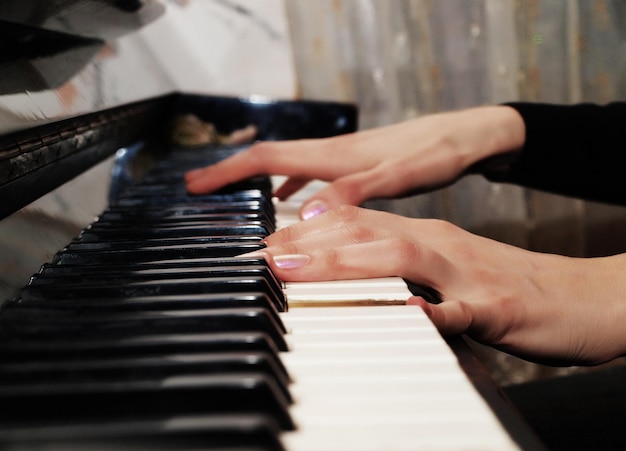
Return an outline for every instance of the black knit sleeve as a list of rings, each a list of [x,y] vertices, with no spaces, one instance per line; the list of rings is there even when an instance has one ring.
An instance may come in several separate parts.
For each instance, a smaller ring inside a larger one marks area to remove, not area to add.
[[[568,106],[517,102],[507,104],[518,111],[524,121],[526,128],[525,146],[505,173],[485,174],[490,180],[515,184],[576,197],[626,205],[626,102],[616,102],[605,105],[581,104]]]

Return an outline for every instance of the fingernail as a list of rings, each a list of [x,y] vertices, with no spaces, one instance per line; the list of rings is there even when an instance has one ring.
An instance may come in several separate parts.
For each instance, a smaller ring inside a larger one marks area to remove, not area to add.
[[[287,254],[285,255],[274,256],[273,260],[277,267],[283,269],[293,269],[301,267],[307,264],[310,260],[310,256],[303,254]]]
[[[304,221],[312,218],[316,216],[329,210],[328,205],[324,201],[320,200],[314,200],[303,206],[301,213],[301,217]]]

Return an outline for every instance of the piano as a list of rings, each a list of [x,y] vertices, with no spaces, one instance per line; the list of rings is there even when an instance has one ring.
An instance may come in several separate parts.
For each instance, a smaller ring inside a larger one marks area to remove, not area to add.
[[[355,130],[358,122],[354,105],[326,102],[257,100],[174,92],[5,131],[0,138],[0,227],[38,198],[106,159],[114,160],[108,205],[72,239],[60,246],[19,289],[2,300],[0,311],[0,448],[10,450],[115,450],[126,449],[289,450],[542,449],[542,445],[503,396],[460,337],[443,339],[419,308],[403,305],[410,293],[403,280],[389,279],[310,284],[283,284],[262,260],[237,256],[262,247],[262,238],[292,221],[298,198],[283,204],[272,200],[273,178],[258,177],[207,195],[193,196],[186,193],[181,175],[188,169],[209,164],[241,150],[250,144],[211,142],[189,146],[171,140],[171,124],[190,115],[214,127],[223,136],[252,125],[257,139],[286,139],[328,136]],[[80,31],[68,36],[17,15],[36,2],[7,2],[0,29],[14,44],[27,42],[24,55],[5,56],[4,63],[21,75],[2,83],[2,96],[11,96],[18,89],[53,89],[69,75],[24,77],[25,73],[45,74],[51,67],[36,67],[37,56],[71,52],[90,55],[101,43]],[[156,2],[90,1],[88,11],[144,18],[159,15]],[[86,13],[75,2],[52,2],[51,17],[80,24]]]

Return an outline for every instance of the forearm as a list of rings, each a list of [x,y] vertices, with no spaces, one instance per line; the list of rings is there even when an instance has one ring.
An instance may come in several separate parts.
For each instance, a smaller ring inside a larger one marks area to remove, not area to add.
[[[605,106],[586,104],[566,106],[524,103],[514,103],[510,104],[523,118],[526,130],[524,146],[506,171],[494,172],[485,171],[485,175],[492,180],[513,183],[528,187],[589,199],[615,203],[626,204],[626,192],[623,188],[623,169],[626,164],[626,102],[609,104]]]
[[[589,299],[581,299],[581,302],[588,302],[594,304],[598,317],[590,317],[591,327],[595,324],[598,330],[606,331],[607,335],[604,347],[614,353],[613,357],[626,356],[626,276],[626,253],[612,256],[599,258],[583,259],[584,270],[588,271],[587,283],[579,288],[589,294]]]
[[[456,138],[455,145],[463,159],[462,165],[467,173],[493,173],[506,171],[515,159],[525,143],[525,123],[518,111],[505,105],[472,108],[453,113],[457,115],[456,122],[458,128],[454,134]]]

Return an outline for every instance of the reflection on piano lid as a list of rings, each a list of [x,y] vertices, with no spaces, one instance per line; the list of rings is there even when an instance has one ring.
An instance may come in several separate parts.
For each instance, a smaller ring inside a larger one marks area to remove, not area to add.
[[[86,38],[0,21],[0,73],[14,75],[9,77],[4,76],[0,78],[0,95],[38,91],[59,87],[82,69],[95,55],[103,46],[103,42],[98,40]]]
[[[28,27],[106,41],[118,38],[123,35],[136,30],[161,16],[166,8],[157,0],[48,0],[44,2],[36,0],[3,0],[0,4],[0,17],[2,21],[23,25]]]
[[[105,45],[105,41],[117,38],[137,29],[160,16],[164,11],[164,6],[154,1],[124,0],[113,1],[97,0],[66,1],[54,0],[43,2],[32,0],[4,0],[0,5],[0,73],[4,74],[0,79],[0,95],[41,91],[60,87],[83,69]]]

